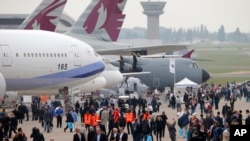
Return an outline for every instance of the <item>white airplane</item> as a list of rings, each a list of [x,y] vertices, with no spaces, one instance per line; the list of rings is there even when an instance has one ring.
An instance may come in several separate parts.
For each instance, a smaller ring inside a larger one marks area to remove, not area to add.
[[[95,52],[91,46],[77,39],[65,35],[47,31],[35,30],[0,30],[0,59],[1,57],[0,66],[0,99],[4,99],[5,91],[17,91],[21,93],[43,94],[58,93],[58,89],[66,87],[73,87],[90,81],[101,74],[105,67],[101,57]]]
[[[61,15],[67,1],[68,0],[59,0],[55,1],[47,0],[43,0],[37,7],[23,22],[18,28],[19,29],[24,29],[43,30],[54,31]],[[112,66],[106,59],[102,59],[105,64],[105,69],[100,76],[97,77],[90,81],[80,85],[76,86],[79,89],[86,93],[95,91],[105,87],[109,87],[117,84],[121,82],[123,78],[122,75],[117,68]],[[26,94],[30,94],[35,95],[31,92],[27,92],[26,90]],[[18,93],[21,94],[21,92]]]

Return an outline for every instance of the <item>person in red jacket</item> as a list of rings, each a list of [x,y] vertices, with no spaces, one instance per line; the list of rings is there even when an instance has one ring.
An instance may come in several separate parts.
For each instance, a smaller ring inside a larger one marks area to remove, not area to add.
[[[114,124],[116,128],[118,128],[118,124],[120,117],[119,111],[118,108],[115,108],[113,112],[114,120]]]

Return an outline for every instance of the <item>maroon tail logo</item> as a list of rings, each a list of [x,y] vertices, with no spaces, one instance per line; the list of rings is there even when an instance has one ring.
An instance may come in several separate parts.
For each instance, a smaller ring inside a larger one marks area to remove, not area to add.
[[[83,27],[88,34],[90,34],[97,30],[103,29],[107,32],[109,36],[112,41],[117,41],[120,31],[120,27],[121,27],[123,23],[123,19],[125,18],[125,15],[122,14],[122,10],[119,8],[119,4],[122,4],[123,0],[100,0],[88,16],[84,24],[83,23]]]
[[[61,2],[59,1],[61,0],[54,0],[53,3],[52,3],[45,8],[36,15],[27,25],[24,29],[38,29],[51,31],[55,31],[56,25],[53,24],[52,21],[53,20],[57,18],[57,16],[49,15],[49,13],[53,11],[57,8],[61,6],[66,4],[67,0],[65,0]]]

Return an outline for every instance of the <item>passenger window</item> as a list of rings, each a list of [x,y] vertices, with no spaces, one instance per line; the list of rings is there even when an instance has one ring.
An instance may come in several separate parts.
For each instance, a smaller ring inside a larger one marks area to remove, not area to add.
[[[31,57],[33,57],[33,55],[35,54],[31,53]]]
[[[18,53],[16,53],[16,57],[18,57]]]
[[[50,55],[51,59],[53,57],[51,52]]]
[[[24,53],[24,57],[26,57],[26,53]]]
[[[64,57],[63,54],[64,53],[61,53],[61,57]]]
[[[54,53],[54,57],[56,58],[56,53]]]
[[[28,57],[30,57],[30,53],[28,53]]]
[[[57,56],[60,57],[60,53],[58,53]]]

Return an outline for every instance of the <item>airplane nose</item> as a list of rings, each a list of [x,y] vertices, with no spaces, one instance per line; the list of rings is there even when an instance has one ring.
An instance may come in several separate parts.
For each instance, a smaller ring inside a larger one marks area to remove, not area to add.
[[[116,85],[121,83],[123,79],[123,75],[119,72],[121,71],[118,71],[114,72],[113,86],[114,85]]]
[[[204,82],[210,79],[210,75],[209,74],[206,70],[202,69],[202,82]]]

